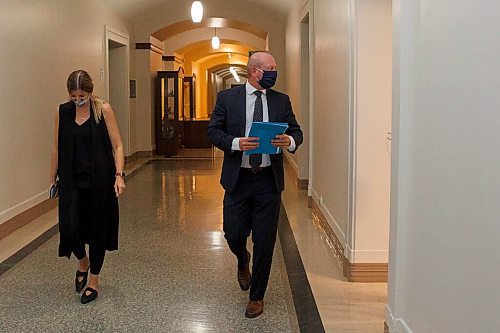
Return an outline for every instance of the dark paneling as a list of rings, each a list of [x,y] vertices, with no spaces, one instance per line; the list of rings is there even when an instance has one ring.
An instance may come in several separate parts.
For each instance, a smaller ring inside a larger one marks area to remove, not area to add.
[[[207,132],[209,120],[194,120],[192,121],[184,121],[184,133],[183,144],[185,148],[210,148],[211,145],[208,140],[207,136]]]

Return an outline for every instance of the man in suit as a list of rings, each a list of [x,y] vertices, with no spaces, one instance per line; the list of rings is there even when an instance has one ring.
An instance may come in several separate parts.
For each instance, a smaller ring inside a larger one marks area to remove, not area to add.
[[[294,153],[303,140],[303,135],[293,113],[289,96],[271,89],[277,79],[276,62],[273,56],[266,52],[257,52],[250,56],[247,67],[247,84],[220,92],[208,127],[208,137],[213,145],[224,151],[224,158],[221,177],[221,184],[225,190],[223,214],[223,230],[230,249],[237,256],[238,268],[237,278],[241,289],[245,291],[250,288],[249,302],[245,312],[246,317],[253,318],[259,316],[263,311],[263,300],[269,278],[277,230],[278,218],[281,202],[281,193],[284,189],[283,150]],[[285,134],[278,135],[271,141],[273,146],[281,148],[279,154],[256,154],[248,155],[243,153],[259,146],[258,138],[248,136],[253,121],[283,122],[289,124]],[[252,232],[253,250],[253,260],[251,274],[249,266],[251,256],[247,249],[247,238]]]

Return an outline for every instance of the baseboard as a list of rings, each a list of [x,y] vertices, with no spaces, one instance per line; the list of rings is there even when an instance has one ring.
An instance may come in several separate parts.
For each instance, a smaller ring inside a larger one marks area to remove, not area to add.
[[[40,203],[22,212],[1,224],[0,225],[0,239],[4,238],[18,229],[46,213],[57,206],[57,200],[46,199]]]
[[[327,244],[327,245],[332,251],[335,256],[340,262],[343,266],[345,258],[344,253],[344,248],[342,244],[337,237],[327,220],[324,216],[316,202],[311,198],[312,210],[312,222],[315,227],[320,233],[322,237],[321,237]]]
[[[297,188],[301,190],[307,190],[308,188],[308,179],[301,179],[297,177],[296,184],[297,182]]]
[[[385,313],[386,312],[385,316],[386,320],[384,323],[384,333],[387,333],[391,332],[396,333],[413,333],[413,331],[406,323],[403,319],[395,317],[392,312],[387,303],[385,307],[386,309]]]
[[[349,282],[360,282],[364,283],[381,282],[387,282],[388,278],[388,263],[352,263],[346,258],[343,244],[338,238],[318,206],[314,200],[309,200],[312,204],[312,221],[316,228],[323,234],[323,238],[336,257],[338,258],[343,268],[343,273]]]
[[[296,178],[296,185],[299,190],[307,190],[308,188],[308,183],[309,185],[308,179],[300,179],[298,176],[298,166],[288,154],[286,154],[284,160],[284,165],[291,170],[292,170]]]
[[[388,264],[384,263],[350,263],[346,258],[343,266],[344,274],[350,282],[363,282],[367,283],[374,282],[388,282]]]
[[[129,163],[133,161],[135,161],[140,158],[148,158],[154,156],[153,151],[138,151],[133,154],[124,158],[125,162],[125,163]]]

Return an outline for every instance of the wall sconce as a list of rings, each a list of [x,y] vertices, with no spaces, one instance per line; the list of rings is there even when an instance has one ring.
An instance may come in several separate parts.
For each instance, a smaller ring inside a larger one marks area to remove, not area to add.
[[[213,50],[214,49],[219,49],[220,45],[220,41],[219,38],[216,33],[216,28],[213,29],[215,29],[215,33],[213,37],[212,38],[211,42]]]
[[[197,23],[201,22],[203,15],[203,6],[201,2],[202,1],[193,1],[191,9],[192,22]]]

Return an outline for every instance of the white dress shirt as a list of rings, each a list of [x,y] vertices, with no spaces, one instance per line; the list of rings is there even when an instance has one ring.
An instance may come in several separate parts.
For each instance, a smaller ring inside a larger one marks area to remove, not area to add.
[[[254,93],[257,89],[250,84],[249,85],[248,80],[245,85],[246,91],[246,116],[245,133],[245,137],[248,137],[249,132],[253,122],[253,116],[254,112],[255,104],[257,97]],[[261,96],[263,109],[263,122],[269,122],[269,115],[267,102],[266,89],[260,91],[264,92]],[[262,162],[261,167],[266,167],[271,165],[270,158],[269,154],[262,154]],[[251,168],[249,161],[249,155],[243,154],[242,162],[241,167],[247,168]],[[232,151],[240,150],[239,143],[240,138],[235,138],[232,143]],[[291,142],[290,146],[287,149],[291,151],[295,150],[295,142],[292,136],[287,136],[290,138]]]

